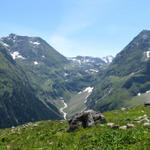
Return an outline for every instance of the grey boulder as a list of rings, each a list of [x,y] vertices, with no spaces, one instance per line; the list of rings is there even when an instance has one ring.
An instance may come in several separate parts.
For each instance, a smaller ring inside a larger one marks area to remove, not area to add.
[[[93,110],[86,110],[88,111],[84,111],[76,114],[68,121],[69,125],[69,127],[68,131],[73,131],[80,127],[81,125],[84,128],[90,127],[98,123],[102,124],[107,122],[106,121],[106,120],[104,116],[99,112],[97,112]]]

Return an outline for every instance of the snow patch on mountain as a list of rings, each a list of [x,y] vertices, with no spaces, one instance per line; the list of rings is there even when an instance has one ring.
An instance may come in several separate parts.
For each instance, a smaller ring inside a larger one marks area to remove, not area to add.
[[[150,90],[149,90],[145,92],[147,93],[146,94],[150,93]]]
[[[94,87],[88,87],[84,90],[82,91],[85,92],[91,93],[93,91]]]
[[[18,51],[14,51],[13,53],[10,53],[11,55],[14,60],[18,58],[23,59],[24,59],[26,58],[22,56]]]
[[[102,60],[106,63],[111,63],[114,57],[110,55],[109,56],[103,57]]]
[[[69,60],[70,60],[77,63],[81,64],[81,60],[80,60],[76,58],[69,58]]]
[[[85,99],[84,103],[87,103],[87,98],[91,95],[94,88],[95,87],[88,87],[82,92],[88,92],[88,94]]]
[[[65,72],[64,75],[64,77],[67,77],[69,74]]]
[[[94,65],[99,66],[109,63],[107,64],[111,63],[114,57],[110,55],[102,58],[96,57],[87,56],[83,56],[71,57],[67,59],[71,61],[72,61],[72,62],[77,64],[80,65],[90,65],[88,66],[92,65],[93,66]]]
[[[88,87],[86,88],[82,91],[78,92],[78,94],[88,93],[86,94],[88,95],[86,95],[84,103],[87,103],[87,98],[92,94],[94,87]]]
[[[32,42],[34,41],[30,41],[30,43],[36,46],[40,45],[41,44],[37,41]]]
[[[78,94],[82,94],[82,91],[81,91],[79,92],[78,93]]]
[[[36,61],[32,62],[35,64],[33,65],[37,65],[40,64]]]
[[[0,40],[0,44],[1,44],[6,47],[8,48],[10,46],[8,44]]]
[[[88,69],[92,72],[97,72],[95,73],[100,72],[98,70],[94,69]]]
[[[138,93],[137,96],[141,96],[141,93]]]
[[[150,58],[150,51],[147,51],[143,53],[146,55],[146,58]]]

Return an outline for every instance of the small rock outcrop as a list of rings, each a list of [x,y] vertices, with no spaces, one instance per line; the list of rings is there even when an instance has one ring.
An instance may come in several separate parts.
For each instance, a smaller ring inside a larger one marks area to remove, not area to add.
[[[71,132],[69,131],[73,131],[75,130],[81,126],[84,128],[93,126],[94,125],[98,123],[106,123],[106,120],[104,116],[99,112],[98,112],[91,110],[86,110],[88,111],[84,111],[80,113],[75,114],[68,122],[69,123],[69,127],[68,131]]]
[[[144,104],[145,107],[150,106],[150,101],[146,102]]]

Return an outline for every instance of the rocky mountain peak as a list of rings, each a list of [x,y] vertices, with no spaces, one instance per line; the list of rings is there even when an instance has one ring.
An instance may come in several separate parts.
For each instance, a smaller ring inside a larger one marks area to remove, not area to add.
[[[14,39],[15,39],[15,38],[17,35],[13,33],[10,33],[8,36],[9,38]]]
[[[113,59],[113,56],[110,55],[102,58],[97,57],[85,56],[79,56],[68,58],[70,60],[81,65],[84,64],[93,64],[97,65],[97,66],[111,63]]]
[[[39,37],[35,37],[23,36],[17,35],[13,33],[12,33],[5,37],[1,37],[0,41],[5,47],[9,47],[9,52],[11,55],[13,59],[28,60],[26,61],[36,65],[41,63],[39,62],[41,62],[48,65],[55,65],[59,64],[59,65],[63,62],[67,62],[67,59],[58,52],[46,42],[46,41]]]
[[[139,34],[139,35],[142,34],[150,34],[150,30],[147,30],[146,29],[142,30]]]
[[[111,55],[109,55],[102,58],[102,59],[105,63],[109,64],[113,61],[114,57]]]
[[[149,46],[150,48],[150,30],[144,30],[142,31],[131,41],[127,47],[128,48],[139,48],[143,50],[144,51],[145,49],[146,51]]]

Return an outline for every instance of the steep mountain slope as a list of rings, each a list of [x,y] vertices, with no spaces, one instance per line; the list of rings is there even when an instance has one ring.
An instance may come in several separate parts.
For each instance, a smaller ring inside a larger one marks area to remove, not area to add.
[[[95,80],[97,74],[102,72],[107,66],[108,64],[106,63],[100,58],[85,56],[79,56],[75,57],[72,57],[68,58],[69,62],[69,65],[65,67],[66,69],[67,84],[69,87],[69,89],[72,89],[73,86],[75,88],[77,92],[79,92],[87,87],[92,86],[94,84]]]
[[[94,85],[95,79],[97,74],[102,72],[104,68],[106,68],[108,64],[100,58],[89,57],[85,57],[79,56],[75,58],[66,58],[59,53],[47,43],[42,39],[38,37],[33,37],[14,35],[16,34],[10,34],[9,36],[1,38],[0,42],[7,47],[9,52],[14,60],[21,66],[26,73],[30,83],[35,92],[37,97],[44,102],[50,102],[57,106],[62,102],[58,101],[63,99],[67,101],[71,100],[73,96],[87,87]],[[76,59],[78,61],[73,61]]]
[[[94,87],[96,80],[98,74],[102,74],[103,70],[107,68],[112,58],[111,56],[105,58],[105,60],[99,58],[78,56],[73,58],[68,58],[68,59],[63,56],[52,47],[46,42],[42,39],[38,37],[33,37],[14,35],[16,34],[10,34],[9,36],[1,38],[0,43],[6,47],[8,52],[21,68],[24,70],[37,98],[41,100],[44,103],[49,103],[54,105],[60,109],[62,104],[62,100],[68,103],[70,108],[68,110],[72,109],[71,104],[75,104],[76,96],[77,95],[79,96],[82,103],[82,109],[86,109],[86,103],[83,103],[89,94],[88,92],[81,96],[78,93],[89,87]],[[80,111],[78,105],[75,105],[73,112]]]
[[[1,38],[2,42],[9,48],[10,52],[14,59],[20,58],[21,59],[26,60],[33,64],[44,63],[47,65],[52,66],[57,66],[62,64],[68,61],[67,60],[67,59],[59,53],[52,47],[42,39],[39,37],[35,37],[21,36],[13,34],[10,34],[9,36]],[[36,62],[38,63],[35,63]]]
[[[70,90],[74,90],[74,92],[71,96],[71,97],[67,102],[68,106],[65,110],[66,113],[67,111],[67,117],[69,117],[78,112],[85,110],[87,107],[86,108],[87,99],[92,92],[93,88],[93,87],[96,83],[98,75],[101,75],[104,70],[109,66],[109,63],[107,63],[100,58],[87,56],[76,56],[78,57],[68,58],[68,59],[70,62],[69,66],[65,69],[67,69],[66,80],[66,87]]]
[[[63,56],[42,39],[38,37],[34,37],[20,36],[13,34],[11,34],[7,37],[1,38],[1,41],[7,45],[9,52],[12,56],[23,69],[25,70],[29,80],[32,86],[37,94],[38,97],[43,100],[44,99],[47,101],[54,98],[62,97],[65,91],[62,90],[65,89],[65,88],[63,84],[64,76],[64,65],[68,63],[68,60]]]
[[[56,107],[54,106],[50,103],[43,103],[36,97],[34,92],[29,83],[24,71],[17,64],[12,58],[8,52],[8,50],[5,44],[1,42],[0,45],[0,128],[13,126],[27,122],[40,120],[51,119],[61,119],[61,116]]]
[[[139,94],[140,93],[144,93],[149,90],[150,90],[150,31],[146,30],[144,30],[129,43],[116,57],[107,69],[103,74],[104,75],[99,76],[98,84],[95,87],[95,89],[88,101],[88,106],[91,108],[99,109],[103,111],[123,106],[127,106],[129,103],[129,99]]]

